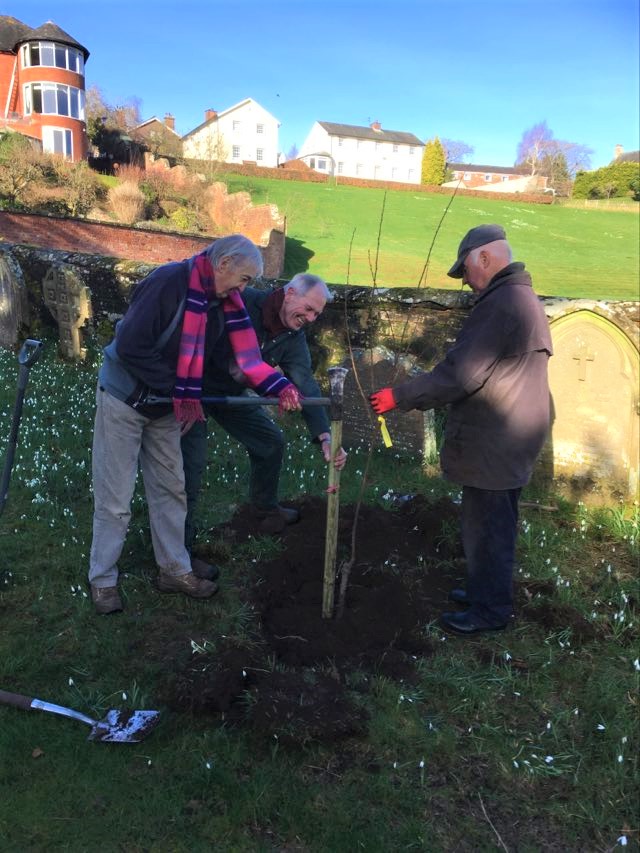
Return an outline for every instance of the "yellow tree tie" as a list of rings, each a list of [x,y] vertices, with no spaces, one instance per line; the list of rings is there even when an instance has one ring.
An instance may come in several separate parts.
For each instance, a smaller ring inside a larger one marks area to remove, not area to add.
[[[386,448],[392,447],[393,443],[388,430],[385,419],[382,415],[378,415],[378,420],[380,424],[380,428],[382,437],[384,444]]]

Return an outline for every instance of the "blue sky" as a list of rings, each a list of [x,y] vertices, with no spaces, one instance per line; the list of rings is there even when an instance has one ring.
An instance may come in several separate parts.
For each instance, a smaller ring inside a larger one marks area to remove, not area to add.
[[[437,135],[474,145],[473,163],[512,166],[523,130],[545,119],[556,138],[592,147],[592,169],[610,162],[617,142],[627,151],[639,148],[639,28],[637,0],[342,0],[153,0],[48,0],[1,0],[0,13],[14,16],[34,28],[51,19],[89,49],[91,54],[86,67],[87,86],[98,85],[112,106],[138,97],[143,119],[173,113],[178,133],[187,133],[203,121],[205,108],[223,110],[250,96],[280,120],[280,148],[286,153],[294,143],[300,147],[315,120],[364,125],[378,119],[384,128],[412,132],[424,140]]]

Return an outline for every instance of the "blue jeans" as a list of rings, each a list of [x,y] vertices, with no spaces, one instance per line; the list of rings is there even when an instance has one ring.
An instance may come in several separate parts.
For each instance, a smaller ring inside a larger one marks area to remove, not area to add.
[[[504,490],[486,490],[464,485],[462,495],[462,541],[467,563],[467,594],[470,604],[469,613],[479,621],[493,627],[505,625],[513,613],[512,581],[517,533],[519,488]]]
[[[267,510],[277,507],[279,478],[284,452],[284,438],[280,429],[259,406],[232,407],[228,406],[206,406],[206,414],[214,419],[229,434],[246,448],[250,461],[249,500],[257,508]],[[181,441],[187,503],[187,513],[185,525],[185,543],[189,551],[192,547],[195,536],[195,513],[207,456],[207,422],[196,422]]]

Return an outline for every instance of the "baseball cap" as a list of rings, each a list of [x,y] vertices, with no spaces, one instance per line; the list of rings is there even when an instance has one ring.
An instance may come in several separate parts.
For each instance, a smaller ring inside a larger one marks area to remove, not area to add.
[[[506,239],[506,234],[504,230],[500,225],[494,224],[485,224],[472,228],[464,237],[459,246],[457,260],[446,275],[453,278],[462,278],[463,274],[463,264],[468,254],[474,249],[495,241]]]

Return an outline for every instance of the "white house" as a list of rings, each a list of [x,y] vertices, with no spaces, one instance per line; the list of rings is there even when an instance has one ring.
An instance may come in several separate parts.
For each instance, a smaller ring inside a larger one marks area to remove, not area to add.
[[[278,167],[278,130],[280,122],[252,98],[248,98],[221,112],[209,109],[205,111],[205,121],[197,127],[182,137],[184,157],[188,159],[215,160],[231,163],[254,163],[259,166],[270,167]]]
[[[305,161],[314,170],[328,174],[375,180],[392,181],[419,184],[421,179],[421,165],[424,143],[412,133],[382,129],[380,122],[374,122],[368,127],[363,127],[325,122],[315,122],[300,151],[299,158]]]

